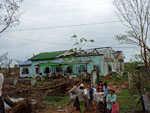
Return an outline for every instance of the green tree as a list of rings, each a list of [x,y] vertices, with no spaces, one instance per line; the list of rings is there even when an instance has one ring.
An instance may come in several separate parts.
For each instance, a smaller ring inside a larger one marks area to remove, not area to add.
[[[75,40],[74,46],[76,46],[72,49],[70,49],[76,53],[79,52],[85,52],[83,48],[84,47],[86,43],[91,42],[92,43],[95,41],[91,39],[92,40],[87,40],[86,38],[82,37],[83,38],[78,38],[78,37],[75,33],[71,38]]]
[[[72,36],[71,35],[71,39],[73,39],[74,43],[74,47],[68,51],[71,53],[72,51],[72,53],[69,57],[69,58],[64,59],[64,62],[69,64],[70,68],[74,62],[75,63],[79,65],[80,65],[80,62],[82,62],[81,58],[76,58],[76,56],[78,56],[82,54],[82,55],[87,53],[86,52],[83,48],[85,45],[85,44],[89,43],[93,43],[95,41],[91,39],[92,40],[88,40],[85,38],[84,37],[80,38],[75,34]]]

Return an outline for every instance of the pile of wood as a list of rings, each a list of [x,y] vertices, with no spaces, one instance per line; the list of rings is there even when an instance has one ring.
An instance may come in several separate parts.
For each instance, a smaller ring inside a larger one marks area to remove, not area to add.
[[[62,79],[56,79],[51,82],[50,82],[46,84],[45,85],[44,89],[50,89],[51,91],[51,92],[59,94],[64,94],[68,91],[66,89],[72,85],[73,84],[72,80],[64,78],[60,78]]]
[[[73,82],[71,80],[62,78],[60,79],[56,79],[52,81],[47,83],[48,84],[45,84],[43,88],[46,89],[53,89],[59,87],[63,85],[69,85]]]
[[[59,73],[58,74],[54,74],[49,77],[49,79],[61,79],[62,78],[67,79],[67,77]]]
[[[29,99],[26,99],[20,102],[11,109],[8,111],[6,112],[11,113],[32,113],[33,111],[32,107],[32,103],[31,99],[27,98]]]
[[[43,107],[42,102],[41,100],[37,99],[33,101],[31,98],[27,98],[24,100],[14,104],[12,108],[13,109],[8,110],[7,113],[36,113],[36,111],[38,111]]]

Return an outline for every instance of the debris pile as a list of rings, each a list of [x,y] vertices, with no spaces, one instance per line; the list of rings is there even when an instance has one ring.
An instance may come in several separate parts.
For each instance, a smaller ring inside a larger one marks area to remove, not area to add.
[[[58,74],[54,74],[49,77],[49,79],[61,79],[62,78],[67,79],[67,77],[59,73]]]
[[[7,113],[34,113],[32,112],[36,113],[35,112],[40,110],[41,107],[42,109],[42,103],[41,105],[42,102],[38,99],[34,100],[30,98],[26,98],[28,99],[25,99],[17,103],[15,103],[15,105],[11,108],[13,109],[8,110]]]
[[[56,79],[51,82],[49,82],[46,84],[45,85],[43,88],[43,89],[48,90],[48,89],[52,91],[49,93],[49,95],[54,94],[58,94],[58,95],[62,94],[62,95],[66,94],[67,90],[68,87],[72,86],[74,82],[72,80],[64,78],[59,78],[61,79]]]
[[[12,108],[6,113],[30,113],[39,110],[43,109],[45,107],[43,103],[43,99],[47,96],[54,96],[52,95],[58,96],[62,96],[66,95],[66,94],[71,87],[72,89],[73,84],[77,82],[75,81],[80,81],[77,79],[70,79],[62,75],[57,75],[59,76],[53,76],[49,79],[51,80],[39,80],[33,88],[31,85],[31,79],[25,79],[19,80],[16,85],[13,85],[12,80],[5,82],[4,87],[5,91],[4,89],[3,95],[6,97],[8,96],[9,97],[4,99],[6,100],[4,101]],[[17,97],[21,97],[25,99],[24,100],[20,102],[11,102],[9,98],[19,98]],[[36,103],[37,104],[33,104],[33,100],[31,99],[35,99]],[[9,84],[10,83],[12,84]]]
[[[4,96],[15,97],[30,97],[34,94],[33,93],[39,92],[43,93],[43,94],[48,92],[48,95],[57,94],[62,95],[66,94],[66,93],[75,82],[75,80],[72,80],[60,74],[54,76],[50,76],[52,77],[48,80],[46,80],[39,82],[37,82],[33,88],[31,85],[31,79],[21,79],[17,81],[19,82],[15,85],[11,85],[9,84],[10,82],[9,83],[5,83],[4,85],[4,89],[5,89],[3,93],[4,95]]]
[[[18,103],[18,104],[8,111],[6,112],[11,113],[32,113],[33,109],[32,108],[32,103],[31,99],[27,98],[29,99],[26,99]]]
[[[110,75],[108,75],[104,77],[106,78],[104,79],[112,79],[114,78]]]

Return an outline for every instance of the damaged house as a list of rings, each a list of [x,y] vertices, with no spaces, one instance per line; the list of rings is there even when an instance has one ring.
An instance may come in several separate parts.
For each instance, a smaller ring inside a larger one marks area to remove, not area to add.
[[[104,76],[105,76],[112,73],[113,72],[120,73],[124,72],[124,59],[125,57],[122,51],[115,51],[110,47],[105,47],[101,48],[87,49],[81,52],[73,53],[75,52],[65,51],[46,52],[38,54],[32,57],[26,61],[19,64],[20,68],[20,77],[31,77],[39,75],[44,76],[48,75],[46,74],[60,73],[64,75],[79,75],[89,73],[93,70],[94,66],[97,66],[99,71],[99,75]]]

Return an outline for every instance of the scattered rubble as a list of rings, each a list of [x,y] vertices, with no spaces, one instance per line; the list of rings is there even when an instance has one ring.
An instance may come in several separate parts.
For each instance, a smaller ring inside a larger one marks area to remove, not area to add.
[[[26,99],[20,102],[10,110],[6,112],[9,113],[32,113],[33,109],[32,108],[32,103],[31,99],[27,98],[29,99]]]
[[[108,75],[104,77],[106,78],[104,79],[112,79],[114,78],[110,75]]]

